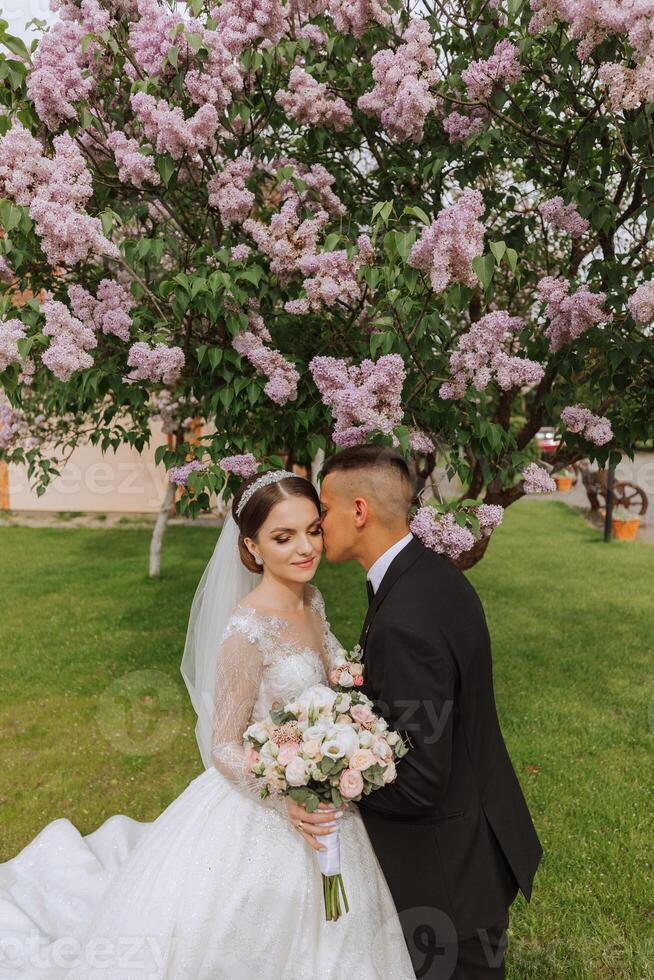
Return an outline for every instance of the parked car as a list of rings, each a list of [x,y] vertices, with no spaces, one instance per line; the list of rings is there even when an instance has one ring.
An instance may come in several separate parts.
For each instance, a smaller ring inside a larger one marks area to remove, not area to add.
[[[541,454],[545,456],[554,454],[560,445],[561,439],[556,437],[554,427],[550,426],[542,426],[536,434],[536,438]]]

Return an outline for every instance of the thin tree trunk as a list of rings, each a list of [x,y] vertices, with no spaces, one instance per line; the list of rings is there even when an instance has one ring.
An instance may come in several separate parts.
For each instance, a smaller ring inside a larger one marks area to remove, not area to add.
[[[160,573],[160,568],[161,548],[164,534],[168,521],[169,513],[174,501],[176,485],[169,481],[167,485],[164,497],[155,523],[151,540],[149,562],[149,577],[159,577]]]

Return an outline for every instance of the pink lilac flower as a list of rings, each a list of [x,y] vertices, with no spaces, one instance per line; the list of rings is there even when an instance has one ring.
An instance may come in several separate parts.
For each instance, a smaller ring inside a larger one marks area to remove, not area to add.
[[[359,302],[362,296],[364,284],[357,280],[357,272],[360,267],[371,263],[373,254],[370,238],[366,235],[360,235],[357,241],[359,252],[352,257],[348,257],[346,250],[330,251],[301,256],[298,260],[297,265],[301,273],[309,278],[304,278],[303,285],[307,298],[285,302],[284,308],[288,313],[306,313],[311,310],[318,311],[325,307],[331,307],[340,302],[346,306]]]
[[[482,536],[489,536],[495,528],[503,521],[504,509],[501,505],[483,504],[472,511],[478,519]]]
[[[195,407],[199,405],[198,399],[191,395],[176,398],[170,390],[165,388],[158,391],[151,392],[151,403],[155,410],[150,418],[160,421],[163,434],[173,434],[181,427],[185,430],[192,428],[194,420],[192,412]]]
[[[654,322],[654,278],[640,285],[629,299],[627,305],[635,321],[640,324],[646,325]]]
[[[53,138],[54,158],[44,157],[42,145],[18,121],[0,140],[0,191],[18,204],[28,206],[44,251],[51,265],[72,265],[96,255],[119,256],[119,249],[104,237],[100,221],[77,210],[93,195],[92,179],[80,150],[67,132]]]
[[[387,49],[375,53],[372,57],[374,88],[360,97],[356,104],[362,112],[379,117],[382,124],[391,137],[400,141],[410,139],[418,143],[423,138],[425,120],[428,114],[436,109],[439,103],[437,97],[431,94],[429,87],[437,81],[436,54],[431,46],[432,38],[428,22],[413,18],[402,36],[403,42],[395,50]]]
[[[99,34],[106,30],[111,21],[111,17],[108,11],[101,8],[97,0],[82,0],[80,8],[80,12],[81,22],[84,26],[85,32]]]
[[[462,554],[470,550],[476,542],[474,534],[467,528],[459,525],[450,511],[442,515],[432,507],[420,507],[409,523],[410,531],[428,548],[438,553],[443,554],[453,560],[457,560]]]
[[[461,73],[461,78],[466,86],[468,99],[475,102],[489,100],[497,86],[515,84],[521,77],[524,69],[520,63],[520,54],[518,48],[506,38],[497,43],[490,58],[473,61]]]
[[[118,177],[121,182],[133,184],[136,188],[142,188],[145,183],[160,185],[160,177],[153,157],[144,155],[140,150],[140,146],[137,140],[133,138],[128,139],[122,131],[117,130],[109,134],[107,138],[107,146],[112,150],[118,170]]]
[[[86,352],[90,349],[97,347],[97,339],[94,332],[79,319],[71,314],[65,304],[56,300],[48,300],[42,304],[41,310],[46,318],[42,333],[53,338],[49,347],[42,355],[42,362],[60,381],[68,381],[75,371],[91,367],[94,359]]]
[[[582,286],[574,294],[569,295],[570,283],[563,279],[547,276],[540,280],[537,287],[540,299],[547,303],[546,313],[551,322],[544,332],[549,341],[550,352],[557,351],[565,344],[573,341],[591,327],[597,324],[609,322],[612,318],[612,314],[601,309],[607,295],[602,292],[593,294],[586,286]]]
[[[257,472],[258,464],[255,456],[250,452],[245,454],[239,454],[222,458],[219,462],[219,466],[227,473],[232,473],[246,479],[252,476]]]
[[[225,44],[220,32],[206,29],[198,24],[198,32],[202,37],[202,45],[209,50],[209,56],[202,64],[201,69],[194,66],[189,69],[185,76],[185,86],[192,100],[199,106],[210,103],[220,110],[232,103],[233,95],[243,91],[243,72],[239,64],[235,62],[232,54]]]
[[[642,103],[649,103],[654,102],[654,56],[648,55],[642,63],[633,68],[617,64],[607,63],[601,65],[598,72],[598,79],[609,88],[609,101],[612,108],[616,110],[634,110]]]
[[[303,24],[296,32],[297,38],[307,38],[315,49],[322,49],[326,44],[328,40],[328,35],[320,28],[314,24]]]
[[[423,230],[420,237],[414,244],[407,262],[411,266],[429,273],[433,291],[440,294],[453,280],[471,287],[477,285],[479,280],[472,267],[472,260],[483,253],[484,226],[479,219],[485,207],[480,191],[466,191],[455,204],[442,210],[430,226]]]
[[[339,33],[350,34],[360,38],[369,23],[376,23],[387,28],[391,22],[390,14],[383,1],[375,0],[329,0],[327,5],[329,14],[333,21],[336,29]]]
[[[568,232],[573,238],[582,236],[590,227],[590,223],[578,213],[576,203],[565,205],[562,197],[556,196],[540,203],[537,208],[546,222],[556,229]]]
[[[442,123],[444,130],[448,133],[450,143],[461,141],[472,135],[476,135],[483,131],[490,117],[490,113],[482,107],[474,106],[466,116],[457,110],[451,112],[443,118]]]
[[[3,390],[0,388],[0,450],[7,451],[12,448],[23,429],[24,423],[24,417],[22,412],[18,409],[14,408]]]
[[[369,359],[363,360],[360,365],[348,365],[344,360],[328,356],[315,356],[308,365],[325,405],[331,409],[336,424],[331,438],[337,445],[345,447],[360,444],[372,433],[378,431],[389,435],[401,422],[403,413],[401,399],[406,373],[402,358],[396,353],[381,356],[376,363]]]
[[[575,404],[564,408],[561,413],[561,420],[572,433],[581,434],[591,442],[597,445],[604,445],[613,438],[612,426],[608,418],[594,415],[591,411],[581,404]]]
[[[311,209],[315,212],[323,210],[336,217],[343,216],[346,212],[346,208],[331,188],[336,179],[322,164],[314,164],[310,167],[289,158],[282,158],[293,166],[293,177],[302,179],[307,184],[307,190],[298,194],[291,179],[279,183],[278,190],[283,199],[293,198]],[[284,165],[281,159],[277,162],[280,167]]]
[[[82,25],[71,20],[57,20],[49,31],[41,36],[32,60],[33,67],[27,78],[27,94],[38,116],[51,131],[56,131],[64,123],[77,117],[77,110],[74,103],[88,99],[95,88],[96,80],[94,72],[84,72],[90,65],[95,43],[82,52],[81,39],[88,32]]]
[[[212,18],[217,21],[219,34],[226,48],[236,57],[240,56],[244,48],[260,38],[269,43],[276,44],[286,35],[288,24],[280,0],[224,0],[221,4],[211,10]],[[262,42],[261,47],[267,46]]]
[[[297,398],[297,385],[301,377],[294,365],[283,357],[279,351],[266,345],[271,342],[272,338],[259,313],[251,312],[248,316],[248,328],[235,336],[232,342],[233,347],[241,356],[246,358],[260,374],[267,376],[268,380],[263,389],[271,400],[280,405]]]
[[[452,377],[451,381],[441,384],[439,392],[441,398],[463,398],[468,387],[472,385],[479,390],[483,390],[494,379],[502,391],[525,385],[537,384],[543,377],[544,369],[541,365],[528,359],[510,355],[502,349],[503,344],[524,326],[522,318],[511,316],[504,311],[493,311],[472,325],[469,331],[459,338],[456,349],[450,356],[449,366]]]
[[[170,347],[162,343],[157,343],[152,349],[147,342],[136,342],[130,347],[128,355],[128,366],[134,368],[129,374],[121,379],[127,384],[132,384],[137,381],[146,380],[172,385],[178,380],[185,363],[185,356],[183,350],[177,346]]]
[[[132,322],[129,312],[136,302],[127,287],[107,278],[100,280],[97,290],[97,300],[85,288],[78,284],[73,284],[67,288],[73,311],[78,318],[94,330],[100,330],[104,333],[113,335],[124,341],[129,341],[129,332]]]
[[[22,359],[17,346],[17,340],[25,338],[25,326],[21,320],[16,318],[14,318],[0,322],[0,372],[4,371],[11,362],[20,362]]]
[[[129,43],[137,64],[144,74],[155,77],[162,73],[168,49],[175,44],[174,35],[175,29],[184,22],[180,15],[172,12],[168,6],[156,0],[138,0],[138,19],[129,24]],[[171,64],[167,66],[169,74],[175,70]]]
[[[218,208],[223,223],[228,226],[233,223],[242,223],[248,216],[255,202],[255,194],[246,188],[246,180],[251,176],[253,168],[253,161],[244,157],[240,157],[226,162],[222,171],[213,175],[207,184],[209,205]]]
[[[280,211],[272,216],[268,226],[259,221],[248,218],[243,224],[243,228],[252,238],[262,252],[270,257],[270,271],[279,277],[281,284],[285,283],[297,268],[299,260],[307,255],[315,254],[318,235],[330,219],[327,211],[320,211],[313,217],[300,221],[299,213],[300,207],[299,199],[291,197],[283,203]]]
[[[246,244],[239,244],[232,247],[230,251],[230,257],[232,261],[245,261],[251,253],[251,248]]]
[[[525,493],[548,493],[556,490],[556,483],[546,470],[536,462],[532,462],[521,471],[523,479],[523,489]]]
[[[205,471],[206,467],[198,460],[192,460],[178,467],[171,467],[168,472],[168,476],[169,482],[174,483],[179,486],[187,486],[189,475],[195,471]]]
[[[329,96],[327,84],[318,82],[303,68],[297,65],[292,68],[289,76],[288,91],[279,88],[275,94],[275,98],[289,116],[302,124],[321,125],[341,130],[353,122],[351,111],[342,98]]]
[[[409,435],[409,443],[410,447],[414,452],[426,454],[434,452],[435,448],[435,444],[429,435],[423,431],[415,428],[410,430]]]
[[[217,111],[213,105],[205,104],[198,109],[193,116],[185,119],[181,107],[171,108],[165,99],[156,100],[154,96],[141,91],[130,96],[131,105],[135,115],[148,139],[155,144],[158,153],[168,152],[174,159],[180,159],[185,152],[192,154],[197,150],[206,148],[215,149],[215,134],[219,123]]]

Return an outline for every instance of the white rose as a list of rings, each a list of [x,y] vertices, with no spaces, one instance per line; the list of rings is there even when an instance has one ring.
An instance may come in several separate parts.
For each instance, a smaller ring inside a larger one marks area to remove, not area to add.
[[[304,690],[300,696],[296,699],[299,706],[308,710],[311,705],[322,711],[326,709],[331,712],[337,693],[327,686],[320,684],[315,684]]]
[[[396,731],[392,731],[387,734],[386,739],[389,745],[394,746],[400,742],[401,738],[400,733]]]
[[[306,741],[322,740],[325,734],[325,730],[324,725],[316,724],[306,728],[303,733],[303,739]]]
[[[260,751],[260,755],[266,764],[272,763],[275,764],[277,756],[279,752],[279,747],[270,740],[263,745]]]
[[[368,730],[362,729],[359,733],[359,743],[362,748],[370,748],[373,744],[375,740],[373,734]]]
[[[339,678],[339,686],[346,688],[350,688],[354,686],[354,680],[352,676],[349,672],[342,671]]]
[[[386,731],[388,728],[388,722],[382,717],[378,717],[375,727],[376,731]]]
[[[286,767],[286,780],[290,786],[301,786],[305,784],[307,776],[306,769],[306,762],[300,756],[296,756]]]
[[[351,695],[344,692],[341,692],[334,703],[334,708],[337,712],[342,713],[347,712],[351,706],[352,700]]]
[[[259,721],[249,726],[244,732],[244,736],[255,740],[260,744],[265,743],[268,739],[268,733],[265,728]]]

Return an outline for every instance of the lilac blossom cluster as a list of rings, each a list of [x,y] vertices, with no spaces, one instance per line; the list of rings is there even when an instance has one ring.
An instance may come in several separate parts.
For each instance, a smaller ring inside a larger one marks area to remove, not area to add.
[[[92,179],[79,148],[67,132],[53,138],[55,153],[52,158],[44,157],[42,145],[17,120],[4,136],[0,138],[0,193],[20,205],[28,207],[44,252],[50,264],[71,266],[88,259],[90,255],[107,255],[117,258],[120,253],[116,246],[104,237],[100,220],[78,211],[92,196]]]
[[[255,456],[251,453],[245,453],[224,457],[219,461],[219,465],[225,472],[234,474],[244,479],[251,477],[257,472],[258,464]]]
[[[227,226],[233,223],[242,223],[248,216],[255,202],[255,194],[246,188],[246,180],[251,176],[253,168],[253,161],[243,156],[237,159],[227,161],[222,171],[213,175],[207,185],[209,205],[218,208],[223,223]]]
[[[537,283],[539,298],[547,304],[546,312],[551,321],[544,333],[549,341],[550,352],[558,351],[564,345],[573,341],[594,325],[609,322],[612,318],[612,314],[603,310],[602,305],[607,298],[604,292],[593,293],[584,285],[570,296],[570,283],[561,277],[546,276]]]
[[[118,171],[118,177],[121,182],[133,184],[136,188],[141,188],[147,183],[155,186],[160,184],[160,177],[153,157],[144,155],[137,140],[133,138],[128,139],[122,131],[116,129],[107,136],[107,145],[113,153]]]
[[[523,320],[518,317],[511,317],[506,311],[492,311],[471,326],[470,330],[459,338],[457,348],[450,356],[449,364],[452,380],[441,384],[439,394],[442,399],[463,399],[468,386],[472,385],[479,390],[484,390],[493,379],[502,390],[536,384],[542,379],[545,370],[539,363],[507,353],[502,349],[503,343],[523,327]]]
[[[575,404],[564,408],[561,413],[561,420],[571,432],[582,435],[596,445],[604,445],[614,437],[609,419],[604,416],[596,416],[587,408],[581,404]]]
[[[478,278],[472,267],[472,260],[483,253],[484,225],[478,220],[485,208],[480,191],[466,191],[455,204],[442,210],[429,227],[425,228],[413,246],[407,261],[409,265],[429,273],[433,291],[440,294],[453,280],[472,287],[478,284]]]
[[[579,40],[577,52],[580,59],[585,60],[600,43],[608,37],[625,35],[632,52],[630,66],[614,63],[604,63],[599,66],[598,79],[609,88],[609,98],[613,109],[634,109],[643,102],[654,102],[654,7],[649,0],[542,0],[531,0],[531,8],[534,13],[529,26],[530,34],[538,33],[557,20],[568,24],[571,37]]]
[[[483,131],[490,117],[490,113],[483,106],[474,106],[465,114],[455,109],[443,118],[442,123],[444,130],[449,136],[450,144],[462,140],[472,135],[477,135]]]
[[[273,402],[280,405],[297,398],[297,387],[300,377],[296,367],[276,349],[268,346],[272,338],[259,313],[251,312],[248,316],[248,328],[235,336],[232,342],[234,349],[251,363],[259,373],[268,377],[264,391]]]
[[[168,153],[175,159],[180,159],[185,152],[191,155],[198,150],[208,148],[214,152],[216,148],[215,135],[219,123],[218,114],[214,106],[208,103],[200,106],[193,116],[185,118],[181,107],[171,108],[164,98],[157,100],[153,95],[140,91],[130,96],[130,102],[135,116],[147,138],[155,145],[157,152]]]
[[[63,302],[50,299],[43,303],[41,309],[45,317],[43,335],[53,337],[51,344],[42,354],[42,362],[60,381],[68,381],[75,371],[91,367],[94,361],[88,350],[97,347],[97,339],[93,330],[76,317],[72,315]]]
[[[23,433],[25,426],[23,413],[18,409],[14,408],[3,390],[0,388],[0,450],[8,450],[12,448],[16,441]]]
[[[88,30],[84,25],[69,19],[58,19],[48,32],[42,35],[32,58],[32,68],[27,78],[27,95],[33,103],[37,116],[52,131],[56,131],[64,123],[77,117],[77,110],[74,103],[89,98],[96,84],[94,72],[89,70],[92,64],[92,57],[97,45],[93,43],[83,52],[81,40]]]
[[[470,550],[476,542],[476,538],[470,529],[457,523],[452,511],[441,515],[434,507],[425,506],[419,508],[411,520],[409,526],[412,533],[428,548],[438,553],[443,554],[453,560],[457,560],[462,554]]]
[[[428,434],[419,429],[414,428],[409,431],[409,443],[411,450],[417,453],[428,454],[434,452],[436,447],[434,442]]]
[[[461,73],[461,78],[466,86],[467,96],[470,101],[475,102],[488,101],[497,87],[503,84],[511,85],[517,83],[521,77],[524,69],[520,63],[520,54],[518,48],[507,39],[503,39],[495,45],[493,52],[489,58],[473,61]]]
[[[357,105],[362,112],[378,117],[389,135],[398,141],[411,140],[418,142],[423,139],[425,118],[439,106],[439,100],[430,91],[430,86],[437,81],[436,54],[431,46],[432,36],[427,22],[420,19],[412,19],[402,36],[403,43],[395,49],[386,49],[376,52],[372,57],[373,79],[375,84],[372,90],[358,98]]]
[[[73,311],[78,318],[92,329],[101,331],[106,334],[111,334],[124,341],[128,341],[131,324],[130,311],[135,302],[129,288],[111,279],[105,278],[100,281],[97,290],[97,299],[80,284],[74,284],[68,287],[68,293]]]
[[[176,31],[184,26],[184,22],[180,15],[171,11],[169,7],[158,0],[137,0],[138,18],[129,25],[129,44],[137,65],[146,76],[158,76],[162,74],[168,51],[175,42]],[[131,80],[139,77],[129,60],[126,64],[126,70]],[[175,69],[173,65],[169,64],[166,69],[170,75]]]
[[[275,93],[275,98],[289,116],[301,124],[320,125],[341,130],[352,123],[352,112],[342,98],[329,95],[327,83],[320,83],[315,79],[301,66],[297,65],[292,68],[289,78],[288,90],[280,89]]]
[[[295,195],[285,200],[279,212],[272,215],[269,226],[255,219],[248,218],[243,224],[243,228],[252,238],[260,250],[270,258],[270,271],[279,277],[281,283],[287,282],[291,275],[297,270],[299,261],[306,255],[315,254],[318,236],[329,220],[328,211],[320,210],[313,217],[300,220],[300,199]]]
[[[376,0],[328,0],[327,6],[329,14],[333,21],[335,27],[338,32],[360,37],[368,25],[373,22],[385,27],[391,26],[391,17],[383,2]]]
[[[548,493],[557,490],[556,483],[546,470],[536,462],[532,462],[521,471],[523,479],[523,489],[524,493]]]
[[[191,25],[191,31],[201,35],[203,46],[209,51],[209,55],[202,65],[202,71],[192,65],[185,75],[185,86],[192,100],[198,105],[210,104],[221,110],[231,104],[234,95],[243,92],[243,71],[224,42],[221,32],[207,29],[194,20]]]
[[[503,521],[504,509],[501,505],[485,504],[480,505],[471,512],[476,516],[479,522],[482,537],[488,537],[496,527]]]
[[[328,356],[315,356],[308,365],[324,404],[332,410],[335,426],[332,436],[334,443],[342,447],[357,445],[364,441],[370,434],[377,431],[388,434],[401,422],[403,413],[401,401],[406,372],[402,358],[397,354],[388,354],[380,357],[376,362],[366,358],[360,365],[348,365],[345,360]]]
[[[127,375],[122,378],[123,382],[129,384],[144,380],[172,385],[177,381],[185,363],[185,356],[183,350],[177,346],[170,347],[161,342],[152,347],[146,342],[138,341],[129,348],[127,364],[134,369]]]
[[[577,205],[573,202],[565,205],[562,197],[557,196],[542,202],[538,205],[538,209],[544,220],[554,228],[568,233],[573,238],[582,236],[590,227],[590,222],[578,214]]]
[[[18,350],[17,341],[26,337],[25,326],[21,320],[17,318],[13,318],[8,320],[0,322],[0,372],[3,372],[12,362],[21,362],[22,358]]]
[[[298,259],[297,265],[301,273],[306,277],[303,282],[306,298],[288,301],[283,305],[286,311],[292,313],[307,313],[312,310],[318,311],[325,307],[331,307],[339,302],[345,305],[358,303],[361,299],[364,285],[357,279],[357,270],[363,265],[371,265],[373,257],[373,249],[369,236],[363,234],[357,238],[358,253],[349,259],[346,250],[329,251],[305,255]]]
[[[195,471],[205,471],[206,467],[199,461],[194,459],[178,467],[171,467],[168,473],[169,482],[173,483],[179,486],[186,486],[191,473]]]
[[[260,47],[278,43],[287,33],[288,23],[280,0],[224,0],[220,5],[211,9],[211,16],[216,21],[222,42],[234,57],[239,57],[244,48],[260,38],[264,41]]]
[[[654,278],[640,285],[635,291],[628,301],[628,307],[635,321],[640,324],[646,325],[654,322]]]

